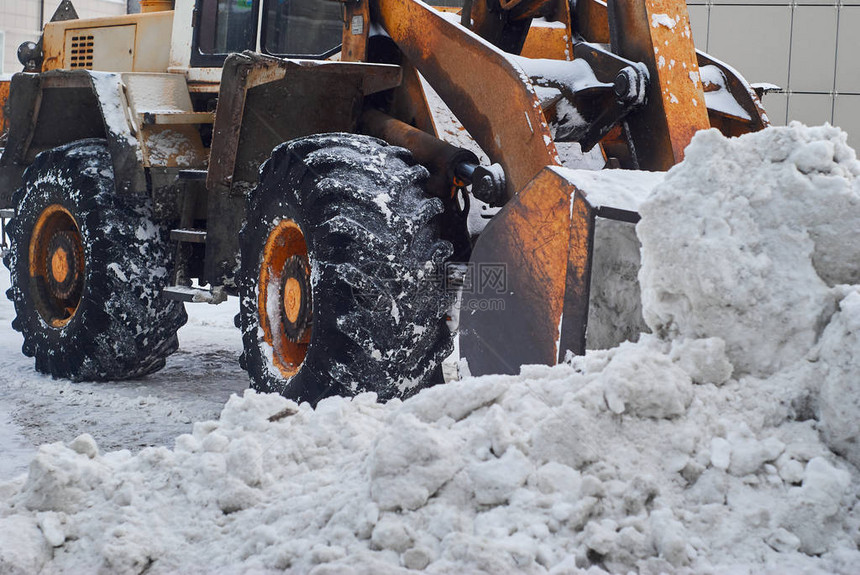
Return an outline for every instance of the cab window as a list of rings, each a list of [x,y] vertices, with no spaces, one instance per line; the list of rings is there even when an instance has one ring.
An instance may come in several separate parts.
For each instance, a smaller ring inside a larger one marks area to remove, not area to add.
[[[343,27],[340,2],[329,0],[264,0],[264,21],[261,42],[264,52],[274,55],[278,55],[317,58],[324,58],[338,51],[341,44]]]
[[[205,55],[222,55],[245,50],[253,50],[255,46],[257,23],[253,0],[201,0],[197,31],[199,52]]]

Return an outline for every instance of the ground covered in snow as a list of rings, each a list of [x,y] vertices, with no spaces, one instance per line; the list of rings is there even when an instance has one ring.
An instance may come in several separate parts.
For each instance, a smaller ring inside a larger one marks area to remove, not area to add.
[[[278,397],[249,393],[229,399],[219,419],[199,422],[170,446],[110,451],[93,438],[97,425],[72,428],[60,441],[41,447],[27,473],[0,485],[0,572],[261,572],[287,570],[297,573],[606,573],[856,573],[860,560],[860,454],[857,443],[860,420],[860,358],[860,289],[856,270],[860,208],[860,165],[838,129],[791,126],[727,141],[714,131],[697,134],[684,163],[671,171],[641,208],[643,312],[653,333],[610,350],[596,351],[555,367],[525,367],[519,376],[486,376],[434,387],[404,402],[376,403],[373,394],[325,400],[314,410]],[[34,388],[65,385],[36,377],[24,361],[6,359]]]
[[[14,315],[14,308],[4,295],[9,286],[8,270],[0,264],[0,455],[0,482],[25,472],[39,445],[68,439],[83,433],[90,433],[104,450],[129,449],[136,451],[148,446],[171,445],[177,436],[191,430],[192,422],[217,417],[230,395],[243,392],[248,386],[247,375],[238,367],[237,358],[241,350],[241,335],[233,324],[233,317],[239,308],[235,299],[220,306],[197,304],[187,306],[189,321],[179,332],[182,348],[169,358],[164,370],[143,379],[106,383],[73,383],[35,373],[33,360],[21,354],[22,336],[9,327]]]

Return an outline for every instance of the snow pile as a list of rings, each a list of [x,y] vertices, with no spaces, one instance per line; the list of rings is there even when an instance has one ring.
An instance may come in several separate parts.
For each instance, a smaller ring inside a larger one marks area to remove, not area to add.
[[[841,213],[828,220],[824,203],[841,199],[844,213],[854,209],[856,162],[836,130],[794,127],[728,141],[710,132],[696,137],[685,164],[672,171],[642,211],[644,309],[656,333],[610,350],[595,351],[555,367],[524,367],[521,376],[488,376],[431,388],[406,401],[379,405],[372,394],[324,400],[314,411],[276,396],[249,393],[229,400],[219,421],[196,423],[192,434],[178,437],[175,449],[149,448],[135,456],[125,451],[101,454],[90,436],[42,447],[27,476],[0,486],[0,571],[157,573],[290,571],[297,573],[567,573],[855,573],[860,560],[859,470],[824,443],[857,463],[858,361],[852,353],[860,342],[860,293],[853,287],[832,285],[849,279],[842,254],[856,254],[849,245],[834,249],[833,238],[857,239]],[[759,161],[746,160],[739,148],[754,149]],[[829,165],[816,148],[834,150]],[[658,232],[658,219],[672,234]]]
[[[670,338],[722,337],[737,373],[767,376],[795,361],[813,346],[843,294],[832,286],[860,282],[860,225],[860,163],[847,145],[843,131],[832,127],[808,128],[797,125],[791,128],[771,129],[729,141],[714,130],[699,133],[687,151],[685,161],[668,173],[664,184],[641,209],[642,220],[636,229],[643,245],[641,278],[644,318],[654,332]]]
[[[298,573],[391,573],[420,568],[429,573],[576,573],[592,564],[616,572],[700,572],[736,564],[807,567],[846,573],[860,560],[854,541],[860,521],[852,508],[854,497],[849,469],[821,444],[813,421],[792,420],[790,396],[778,385],[696,384],[666,344],[651,338],[553,368],[527,368],[521,377],[485,377],[431,389],[408,401],[378,405],[372,395],[325,400],[315,412],[275,396],[247,394],[229,401],[219,422],[196,423],[193,434],[180,436],[175,449],[150,448],[134,457],[123,451],[101,455],[90,437],[42,447],[26,478],[3,486],[0,557],[8,572],[31,572],[40,568],[70,572],[162,573],[225,569],[229,572],[290,569]],[[720,362],[719,346],[700,345],[697,369],[707,372],[709,363]],[[825,554],[821,560],[803,553]]]

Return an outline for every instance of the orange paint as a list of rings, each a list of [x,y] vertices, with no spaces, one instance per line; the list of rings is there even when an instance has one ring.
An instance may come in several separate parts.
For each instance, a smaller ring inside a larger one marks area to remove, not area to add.
[[[295,322],[298,318],[302,300],[301,289],[298,281],[294,278],[290,277],[287,281],[284,288],[284,308],[286,316],[291,322]]]
[[[284,325],[284,320],[295,321],[298,317],[302,301],[299,282],[289,277],[283,287],[283,295],[272,294],[270,290],[281,290],[284,283],[283,276],[284,267],[288,259],[298,256],[304,260],[308,277],[310,276],[307,248],[303,232],[296,222],[287,219],[279,222],[269,234],[261,256],[257,306],[264,342],[273,348],[273,363],[285,378],[290,378],[297,373],[306,356],[309,338],[309,332],[298,342],[291,341],[287,336]],[[267,304],[274,297],[280,298],[278,310],[271,310]]]
[[[75,315],[80,304],[85,272],[85,260],[82,237],[76,221],[71,213],[60,204],[52,204],[44,209],[34,225],[30,240],[29,251],[29,271],[32,278],[44,286],[45,290],[35,290],[34,299],[38,310],[43,319],[52,326],[59,329],[67,325]]]
[[[63,248],[55,250],[51,257],[51,274],[56,282],[61,283],[66,280],[70,272],[69,267],[68,254]]]

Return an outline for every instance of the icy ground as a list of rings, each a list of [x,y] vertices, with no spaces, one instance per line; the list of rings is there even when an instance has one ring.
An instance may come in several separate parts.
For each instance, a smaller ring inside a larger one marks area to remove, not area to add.
[[[21,354],[22,337],[9,326],[15,310],[4,294],[9,285],[9,273],[5,266],[0,265],[0,482],[26,471],[38,445],[65,440],[86,432],[92,435],[105,450],[128,449],[136,451],[148,446],[173,445],[174,438],[191,430],[192,422],[217,417],[231,393],[242,393],[248,386],[247,375],[238,366],[237,357],[241,350],[241,335],[232,323],[239,307],[235,298],[220,306],[197,304],[187,306],[189,321],[179,332],[180,350],[169,358],[165,369],[147,378],[106,384],[90,383],[72,383],[35,373],[33,360]]]
[[[28,361],[17,358],[9,328],[4,327],[3,403],[15,424],[22,421],[18,402],[37,397],[28,418],[59,404],[55,441],[40,448],[27,473],[0,484],[0,573],[257,573],[854,574],[860,572],[860,164],[838,129],[794,126],[728,140],[713,131],[697,134],[685,162],[671,171],[642,207],[642,311],[654,334],[553,367],[525,366],[519,376],[487,376],[431,388],[406,401],[378,405],[370,393],[352,399],[328,398],[314,410],[271,395],[232,396],[218,419],[194,423],[190,431],[174,439],[119,427],[189,430],[183,419],[211,408],[203,393],[188,404],[190,387],[169,404],[171,390],[149,382],[93,388],[51,381],[34,375]],[[167,387],[195,380],[193,392],[203,392],[194,359],[213,347],[223,355],[235,354],[228,313],[209,331],[200,315]],[[156,397],[137,421],[127,412],[137,393]],[[238,370],[219,372],[218,393],[225,393],[228,380],[244,388],[245,377]],[[85,420],[75,421],[76,407],[50,390],[84,399]],[[166,446],[112,452],[107,446],[137,447],[139,443],[164,437]],[[101,421],[118,432],[97,437]],[[235,370],[230,360],[209,366]],[[114,406],[106,417],[96,403]]]

